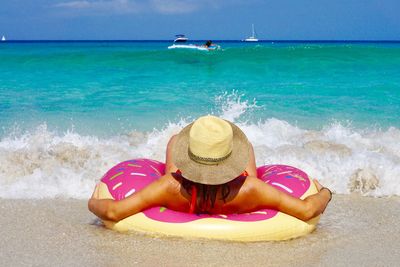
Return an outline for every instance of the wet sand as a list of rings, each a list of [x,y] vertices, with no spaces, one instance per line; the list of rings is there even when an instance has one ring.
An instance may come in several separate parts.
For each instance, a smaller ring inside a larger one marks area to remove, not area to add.
[[[10,200],[0,199],[1,224],[0,261],[3,266],[127,266],[135,265],[142,266],[156,265],[167,266],[397,266],[400,260],[400,197],[382,198],[370,198],[353,195],[334,195],[334,198],[324,214],[316,231],[305,237],[287,241],[273,242],[240,243],[216,241],[153,237],[136,233],[122,234],[104,228],[86,208],[86,201],[78,200]]]

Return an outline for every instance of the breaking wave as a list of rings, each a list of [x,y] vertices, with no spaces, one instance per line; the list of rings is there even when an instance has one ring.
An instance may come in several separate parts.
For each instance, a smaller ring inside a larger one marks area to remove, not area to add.
[[[243,100],[241,96],[234,92],[216,98],[216,109],[209,112],[234,122],[245,132],[255,149],[257,165],[270,164],[286,164],[298,167],[337,193],[346,194],[353,192],[368,196],[383,196],[400,195],[400,129],[393,127],[384,130],[378,129],[355,129],[349,124],[334,122],[329,123],[319,130],[303,129],[286,121],[273,118],[262,120],[256,122],[245,119],[248,114],[258,108],[256,101]],[[160,127],[148,132],[131,131],[108,137],[81,135],[75,130],[59,133],[53,131],[44,123],[29,131],[22,133],[12,130],[0,139],[0,198],[70,198],[85,199],[89,197],[95,184],[108,169],[119,162],[132,158],[145,157],[161,161],[165,161],[165,148],[170,136],[178,132],[191,121],[186,118],[178,118]]]

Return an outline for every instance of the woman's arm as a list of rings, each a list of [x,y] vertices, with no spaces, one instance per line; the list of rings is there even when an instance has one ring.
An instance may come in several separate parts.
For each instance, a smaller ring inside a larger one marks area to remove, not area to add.
[[[141,190],[122,200],[117,201],[110,199],[98,199],[98,187],[97,185],[94,192],[88,203],[89,210],[100,218],[104,220],[118,221],[153,206],[163,206],[168,200],[171,190],[167,190],[170,183],[168,181],[169,177],[163,176]]]
[[[254,201],[254,203],[258,203],[256,209],[265,208],[270,208],[275,209],[305,221],[317,216],[323,212],[331,199],[331,194],[329,190],[325,190],[315,179],[315,183],[319,192],[309,196],[302,200],[291,196],[258,179],[252,179],[250,189],[250,195],[252,199],[248,201]]]
[[[176,134],[170,138],[167,146],[166,155],[166,174],[140,191],[122,200],[117,201],[110,199],[98,199],[98,187],[97,185],[92,196],[88,203],[89,210],[100,218],[106,220],[118,221],[148,208],[153,206],[164,205],[172,197],[171,194],[176,194],[176,185],[171,182],[172,180],[170,176],[170,172],[175,172],[178,168],[173,164],[172,157],[172,149],[176,139]]]
[[[171,173],[173,173],[177,171],[177,167],[174,164],[172,158],[172,149],[175,143],[177,135],[173,135],[170,139],[167,145],[166,154],[166,159],[165,172],[166,174]]]
[[[257,177],[257,172],[255,158],[254,150],[252,145],[249,141],[250,146],[249,153],[249,161],[245,169],[249,176],[252,176]]]

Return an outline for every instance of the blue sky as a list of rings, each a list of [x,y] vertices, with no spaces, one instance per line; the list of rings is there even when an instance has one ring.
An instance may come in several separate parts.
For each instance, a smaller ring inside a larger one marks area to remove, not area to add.
[[[251,24],[255,23],[259,39],[291,40],[400,40],[400,0],[302,0],[249,0],[245,1],[233,0],[229,1],[219,0],[66,0],[0,0],[0,35],[5,35],[10,40],[29,40],[52,39],[56,40],[75,39],[116,39],[129,40],[152,39],[171,39],[176,33],[184,33],[192,39],[242,39],[251,34]]]

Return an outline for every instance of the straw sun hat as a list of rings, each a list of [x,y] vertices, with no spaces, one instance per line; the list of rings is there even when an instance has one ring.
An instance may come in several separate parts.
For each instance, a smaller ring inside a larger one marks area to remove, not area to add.
[[[177,136],[175,144],[172,150],[172,156],[174,163],[186,179],[199,183],[213,185],[226,183],[238,177],[245,169],[249,160],[249,151],[250,145],[245,135],[237,126],[232,123],[216,117],[208,115],[199,118],[194,122],[185,127]]]

